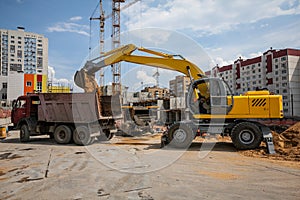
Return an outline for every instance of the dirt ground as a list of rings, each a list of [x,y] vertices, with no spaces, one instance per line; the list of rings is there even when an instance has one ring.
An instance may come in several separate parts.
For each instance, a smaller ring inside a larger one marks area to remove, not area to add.
[[[86,147],[71,144],[65,145],[58,145],[46,136],[33,138],[27,143],[19,143],[18,132],[14,132],[5,140],[0,143],[0,199],[123,199],[140,199],[144,200],[163,199],[276,199],[297,199],[300,195],[299,186],[300,169],[299,162],[281,161],[244,156],[236,150],[228,138],[199,138],[194,141],[190,148],[184,151],[175,149],[160,149],[160,135],[148,135],[141,137],[114,137],[111,141],[102,143],[98,142]]]
[[[270,155],[267,153],[267,149],[265,143],[261,144],[260,148],[254,150],[240,151],[241,154],[246,156],[253,157],[257,157],[264,158],[277,161],[279,160],[288,161],[293,161],[299,164],[300,158],[300,121],[283,132],[282,133],[272,132],[274,145],[275,147],[276,154],[274,155]]]

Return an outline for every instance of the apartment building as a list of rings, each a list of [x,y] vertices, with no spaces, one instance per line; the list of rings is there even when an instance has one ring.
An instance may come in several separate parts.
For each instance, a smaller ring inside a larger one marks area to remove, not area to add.
[[[2,104],[8,103],[20,95],[35,92],[46,92],[47,90],[48,57],[48,39],[42,35],[25,31],[24,27],[18,27],[18,30],[10,30],[0,29],[0,99]]]
[[[238,95],[250,90],[263,89],[268,89],[269,91],[283,96],[283,102],[284,114],[287,116],[300,116],[300,50],[287,48],[288,49],[276,50],[271,49],[256,57],[245,60],[241,58],[237,59],[233,64],[226,66],[216,66],[212,71],[206,72],[207,75],[216,76],[220,76],[227,82],[233,93],[233,94]]]
[[[169,85],[170,93],[171,96],[180,97],[185,97],[189,87],[190,83],[190,78],[186,76],[176,76],[175,79],[169,81]]]

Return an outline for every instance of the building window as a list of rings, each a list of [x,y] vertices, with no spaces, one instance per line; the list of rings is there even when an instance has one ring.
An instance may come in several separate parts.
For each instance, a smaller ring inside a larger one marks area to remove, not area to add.
[[[282,57],[281,60],[281,61],[285,61],[286,59],[286,57]]]
[[[43,49],[38,48],[37,51],[37,55],[39,56],[43,56]]]
[[[26,84],[27,87],[31,87],[32,86],[32,82],[31,81],[27,81]]]
[[[37,82],[37,92],[42,92],[42,82]]]
[[[17,50],[17,56],[18,58],[22,58],[22,50]]]
[[[11,39],[14,39],[16,37],[12,36],[11,35]]]
[[[278,69],[278,64],[276,64],[275,67],[275,69]]]
[[[15,53],[15,46],[14,45],[10,45],[10,53]]]
[[[2,88],[5,89],[7,88],[7,83],[2,83]]]
[[[278,62],[278,59],[276,57],[275,62]]]
[[[7,93],[2,93],[2,98],[3,100],[7,100]]]
[[[287,89],[283,89],[283,93],[287,93]]]
[[[282,80],[287,80],[287,77],[282,77]]]

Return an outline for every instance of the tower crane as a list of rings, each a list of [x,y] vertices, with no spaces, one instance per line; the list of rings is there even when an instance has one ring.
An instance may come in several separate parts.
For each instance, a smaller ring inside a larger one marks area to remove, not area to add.
[[[158,67],[156,71],[152,76],[156,78],[156,87],[159,87],[159,78],[160,74],[158,70]]]
[[[112,18],[112,49],[114,49],[120,46],[120,27],[121,29],[120,20],[120,11],[128,8],[134,4],[142,0],[134,0],[122,7],[120,7],[120,3],[125,3],[125,0],[112,0],[112,12],[106,16],[104,11],[103,6],[102,0],[100,0],[99,4],[100,12],[100,16],[95,18],[94,17],[90,17],[90,21],[93,20],[100,20],[100,56],[103,56],[105,52],[104,53],[104,48],[105,20],[111,18]],[[121,90],[121,65],[122,64],[119,63],[112,65],[113,81],[113,93],[119,93]],[[104,72],[102,68],[100,71],[100,86],[104,86]]]

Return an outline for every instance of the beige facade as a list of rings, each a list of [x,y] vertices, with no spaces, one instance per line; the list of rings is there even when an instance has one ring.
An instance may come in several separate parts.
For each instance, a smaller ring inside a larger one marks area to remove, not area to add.
[[[0,94],[0,101],[10,101],[20,95],[30,92],[26,86],[25,82],[27,82],[25,74],[32,74],[38,77],[46,77],[41,79],[37,78],[36,82],[32,82],[31,86],[34,86],[32,90],[37,90],[38,85],[42,85],[46,86],[48,69],[48,39],[42,35],[34,33],[29,32],[25,32],[25,29],[19,26],[17,30],[10,30],[0,29]],[[42,87],[41,91],[45,91],[47,89]]]
[[[176,97],[185,97],[189,87],[190,83],[190,78],[186,76],[176,76],[175,79],[169,81],[170,95],[172,95]]]

